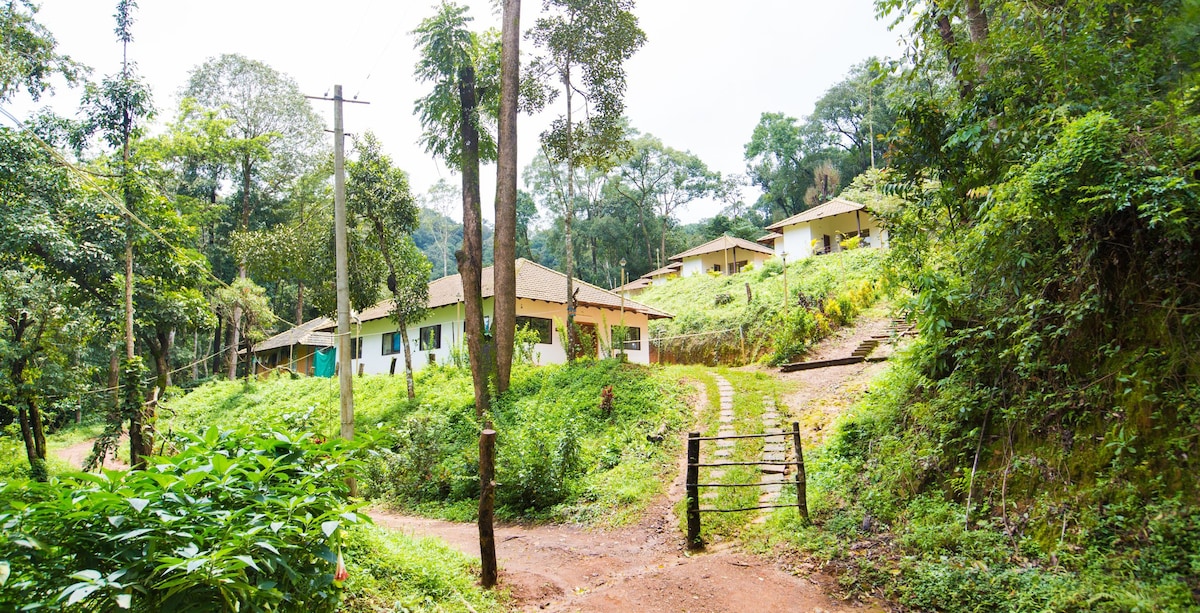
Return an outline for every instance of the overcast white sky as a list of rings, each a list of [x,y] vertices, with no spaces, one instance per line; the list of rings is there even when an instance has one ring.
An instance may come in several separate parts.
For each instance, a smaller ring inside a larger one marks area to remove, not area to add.
[[[875,18],[872,0],[639,0],[635,10],[648,42],[628,64],[626,108],[633,127],[660,137],[666,145],[692,152],[722,174],[745,173],[743,149],[762,112],[782,112],[802,118],[826,89],[841,79],[850,66],[872,56],[899,56],[898,36]],[[410,174],[414,190],[422,193],[441,177],[458,180],[416,144],[420,127],[412,112],[413,102],[426,88],[411,78],[416,59],[411,31],[434,10],[435,0],[342,0],[335,2],[308,0],[139,0],[130,55],[151,87],[161,117],[172,117],[189,71],[207,59],[225,53],[239,53],[264,62],[294,78],[306,94],[321,95],[342,83],[346,95],[372,102],[368,105],[346,105],[346,131],[376,131],[397,164]],[[38,19],[54,33],[62,51],[94,68],[94,79],[119,71],[120,49],[113,33],[115,0],[43,0]],[[561,109],[557,106],[539,116],[519,118],[519,155],[522,169],[537,151],[537,135]],[[499,25],[490,0],[469,0],[478,29]],[[58,87],[52,103],[60,113],[74,113],[80,91]],[[716,214],[718,203],[695,203],[678,215],[686,224]],[[484,169],[484,215],[490,219],[496,170],[491,165]],[[542,9],[540,0],[523,1],[521,27],[528,30]],[[22,117],[34,106],[20,99],[9,108]],[[316,102],[316,109],[331,123],[331,103]],[[749,187],[743,194],[748,203],[758,197]],[[533,52],[532,43],[522,40],[523,54]]]

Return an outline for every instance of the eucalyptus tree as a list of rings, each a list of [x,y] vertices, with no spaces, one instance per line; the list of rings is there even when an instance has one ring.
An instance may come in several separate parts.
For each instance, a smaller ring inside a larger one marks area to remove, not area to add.
[[[408,340],[408,323],[421,320],[428,307],[428,279],[430,263],[413,243],[411,235],[418,225],[419,211],[410,189],[407,174],[393,165],[392,160],[382,152],[378,139],[368,131],[356,145],[358,158],[348,164],[347,205],[350,213],[362,218],[376,242],[387,269],[387,285],[393,301],[392,316],[398,327],[399,339],[392,342],[403,345],[407,391],[410,399],[415,397],[410,344]]]
[[[516,278],[515,261],[517,248],[518,204],[517,180],[518,176],[518,159],[517,123],[520,81],[520,0],[504,0],[502,10],[500,96],[498,112],[497,141],[497,185],[495,205],[494,266],[494,296],[493,331],[496,347],[496,377],[497,391],[502,394],[508,389],[514,350],[516,306]]]
[[[236,231],[245,232],[251,229],[257,209],[272,198],[284,194],[295,178],[302,176],[318,162],[323,136],[323,125],[293,79],[258,61],[234,54],[227,54],[209,60],[192,71],[183,95],[196,102],[185,110],[190,114],[211,114],[228,122],[227,140],[208,162],[211,173],[221,174],[210,167],[227,164],[224,174],[237,179],[240,205],[235,225]],[[235,307],[229,332],[226,363],[229,379],[236,376],[237,348],[240,344],[238,320],[241,316]],[[239,258],[237,276],[245,278],[247,274],[246,260]]]
[[[632,12],[634,0],[543,0],[543,14],[535,23],[530,37],[542,51],[530,70],[557,82],[547,101],[553,101],[561,93],[564,100],[564,111],[541,136],[543,152],[552,167],[562,163],[565,167],[565,191],[560,199],[564,213],[565,263],[567,304],[568,358],[573,360],[578,344],[578,333],[574,321],[576,307],[573,283],[575,265],[571,237],[571,226],[575,210],[575,169],[580,166],[599,168],[611,167],[614,157],[625,145],[623,120],[625,83],[624,63],[645,43],[645,36]],[[574,114],[573,102],[578,94],[585,104],[584,120],[580,121]]]
[[[415,68],[417,79],[432,84],[432,90],[415,103],[424,130],[420,141],[427,151],[442,159],[462,175],[463,227],[463,247],[456,257],[463,284],[468,352],[473,378],[476,413],[482,416],[489,404],[487,381],[488,366],[485,362],[482,293],[483,246],[479,168],[481,159],[495,159],[495,140],[489,130],[487,109],[496,106],[499,50],[494,32],[479,36],[468,29],[471,18],[466,7],[443,1],[434,16],[424,19],[414,32],[421,57]]]

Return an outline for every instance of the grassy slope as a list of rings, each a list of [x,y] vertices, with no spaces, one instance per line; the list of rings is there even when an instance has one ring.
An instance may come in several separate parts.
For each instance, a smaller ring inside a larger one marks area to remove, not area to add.
[[[781,332],[795,326],[796,322],[783,323],[783,268],[778,260],[772,260],[761,267],[730,276],[696,275],[653,286],[637,297],[638,301],[663,309],[675,315],[674,319],[654,321],[650,336],[655,337],[711,333],[711,335],[673,341],[668,347],[685,355],[689,362],[714,363],[712,356],[719,351],[720,363],[734,364],[757,360],[775,354],[776,361],[789,359],[820,337],[811,333],[789,348]],[[816,311],[823,311],[828,298],[848,297],[852,292],[862,292],[865,283],[871,286],[870,296],[862,296],[860,307],[872,302],[876,290],[882,286],[885,253],[876,249],[861,249],[817,257],[812,257],[788,264],[787,283],[792,305],[809,304]],[[804,310],[794,306],[788,312],[794,317]],[[745,295],[748,283],[752,298],[748,303]]]
[[[688,389],[667,371],[605,360],[574,365],[516,369],[509,394],[496,400],[490,417],[498,430],[498,511],[502,517],[566,519],[585,522],[623,523],[636,515],[662,487],[662,476],[679,444],[677,435],[689,417]],[[371,376],[355,378],[356,432],[367,436],[388,435],[387,441],[368,464],[366,491],[404,507],[456,519],[473,517],[477,492],[475,457],[479,424],[474,414],[469,373],[453,368],[433,368],[417,374],[417,398],[407,400],[403,377]],[[338,430],[335,380],[276,378],[251,384],[212,382],[169,404],[171,415],[160,428],[192,431],[214,424],[224,428],[239,424],[281,425],[333,437]],[[613,386],[612,412],[601,409],[601,389]],[[661,443],[646,439],[662,429],[667,435]]]
[[[894,366],[871,385],[870,393],[841,417],[827,446],[805,451],[814,526],[801,526],[792,515],[776,514],[767,525],[749,529],[750,547],[765,552],[797,551],[837,575],[847,595],[881,595],[919,611],[1197,611],[1196,578],[1200,573],[1200,517],[1183,497],[1159,498],[1142,493],[1157,486],[1154,478],[1140,479],[1118,469],[1122,460],[1100,430],[1068,451],[1055,440],[1038,442],[1027,430],[1016,427],[1003,436],[1012,437],[1011,451],[982,445],[976,475],[971,470],[980,431],[972,431],[968,441],[950,438],[951,422],[962,407],[981,402],[946,384],[933,394],[936,384],[922,375],[915,357],[918,347],[893,362]],[[972,499],[969,523],[966,516],[968,490]]]

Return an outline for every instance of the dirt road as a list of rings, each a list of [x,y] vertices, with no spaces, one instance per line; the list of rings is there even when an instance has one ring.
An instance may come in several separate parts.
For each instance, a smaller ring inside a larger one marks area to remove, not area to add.
[[[701,553],[688,553],[671,506],[683,496],[681,477],[677,477],[665,497],[646,512],[639,524],[613,530],[588,530],[566,525],[533,526],[503,525],[496,528],[501,587],[510,591],[515,605],[523,611],[656,612],[740,612],[744,611],[877,612],[883,608],[838,601],[827,595],[834,590],[824,589],[832,579],[825,575],[794,576],[771,560],[746,553],[727,543],[711,545]],[[791,417],[803,420],[807,439],[821,439],[830,419],[865,389],[865,382],[883,366],[859,364],[778,376],[797,383],[783,403]],[[416,535],[439,537],[470,556],[478,556],[478,534],[475,524],[462,524],[373,512],[377,524]],[[826,341],[810,355],[815,359],[848,355],[861,340],[887,329],[887,319],[872,318]],[[707,398],[701,397],[697,406],[706,406]]]

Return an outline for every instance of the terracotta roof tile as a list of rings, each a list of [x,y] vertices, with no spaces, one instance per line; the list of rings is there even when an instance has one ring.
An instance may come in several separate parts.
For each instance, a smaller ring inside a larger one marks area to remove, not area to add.
[[[319,332],[318,330],[334,327],[337,323],[325,317],[319,317],[273,336],[255,345],[252,350],[256,352],[264,351],[280,347],[286,347],[297,344],[321,347],[330,347],[334,345],[334,335],[327,332]]]
[[[835,198],[816,207],[807,210],[766,227],[766,230],[777,230],[786,226],[813,221],[820,219],[858,210],[865,209],[865,205],[839,198]]]
[[[697,256],[709,253],[718,252],[736,248],[773,255],[773,250],[752,242],[739,238],[725,235],[701,245],[670,257],[671,260],[679,260],[684,258]]]
[[[518,298],[543,301],[562,304],[566,304],[566,275],[521,257],[516,262],[517,281],[516,293]],[[454,304],[462,300],[462,288],[461,275],[456,274],[435,280],[429,284],[429,308],[435,308]],[[619,308],[622,302],[620,295],[591,284],[576,279],[577,299],[580,306],[591,306]],[[359,321],[365,322],[390,316],[392,301],[386,300],[364,310],[356,316]],[[652,318],[669,318],[671,314],[625,298],[624,305],[627,310],[643,313]],[[482,295],[485,299],[494,296],[494,268],[489,266],[483,269],[481,279]]]

